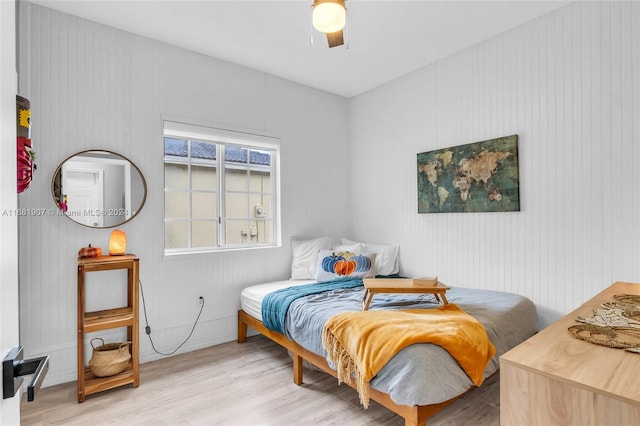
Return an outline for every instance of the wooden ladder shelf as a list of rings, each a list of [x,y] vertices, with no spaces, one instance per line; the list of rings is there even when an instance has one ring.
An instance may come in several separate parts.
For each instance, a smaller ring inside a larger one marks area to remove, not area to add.
[[[139,278],[139,260],[135,255],[127,254],[119,256],[104,256],[78,259],[77,282],[78,286],[77,353],[77,375],[78,403],[83,402],[88,395],[125,385],[132,384],[134,388],[139,386],[139,310],[138,306],[139,298],[138,284]],[[120,327],[127,327],[127,339],[131,344],[131,361],[124,371],[116,375],[105,377],[96,377],[85,364],[85,334]],[[113,270],[127,269],[127,306],[91,312],[86,312],[86,300],[85,273]]]

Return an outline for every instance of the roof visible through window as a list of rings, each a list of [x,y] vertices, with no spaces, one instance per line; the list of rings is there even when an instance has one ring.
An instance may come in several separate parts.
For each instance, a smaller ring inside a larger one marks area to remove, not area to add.
[[[188,141],[174,138],[164,138],[164,154],[169,156],[184,157],[188,157]],[[194,158],[216,160],[216,145],[211,143],[191,141],[191,157]],[[225,161],[230,162],[247,164],[247,149],[237,146],[227,145],[225,148]],[[271,157],[269,153],[254,150],[250,150],[249,158],[250,164],[269,166],[271,163]]]

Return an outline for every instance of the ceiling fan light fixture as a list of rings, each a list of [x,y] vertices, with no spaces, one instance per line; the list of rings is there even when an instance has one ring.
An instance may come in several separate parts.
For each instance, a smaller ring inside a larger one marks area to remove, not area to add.
[[[341,30],[344,28],[346,21],[346,10],[344,0],[314,0],[312,18],[313,27],[317,29],[318,31],[326,33],[333,33]]]

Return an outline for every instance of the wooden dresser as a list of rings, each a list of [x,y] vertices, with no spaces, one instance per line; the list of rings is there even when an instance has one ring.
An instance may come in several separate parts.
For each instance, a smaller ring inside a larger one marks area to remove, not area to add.
[[[580,315],[592,317],[594,308],[599,307],[602,302],[612,301],[614,294],[640,294],[640,284],[616,282],[566,316],[500,357],[500,417],[502,426],[549,425],[574,425],[578,426],[597,425],[640,425],[640,354],[597,345],[574,338],[566,329],[576,323],[575,318]]]

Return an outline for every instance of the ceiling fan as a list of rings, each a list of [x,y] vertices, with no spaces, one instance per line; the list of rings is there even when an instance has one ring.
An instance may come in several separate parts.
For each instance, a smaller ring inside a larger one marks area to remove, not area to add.
[[[314,28],[321,32],[326,33],[328,42],[330,48],[344,45],[344,29],[346,22],[346,13],[345,0],[314,0],[312,7],[312,23]]]

